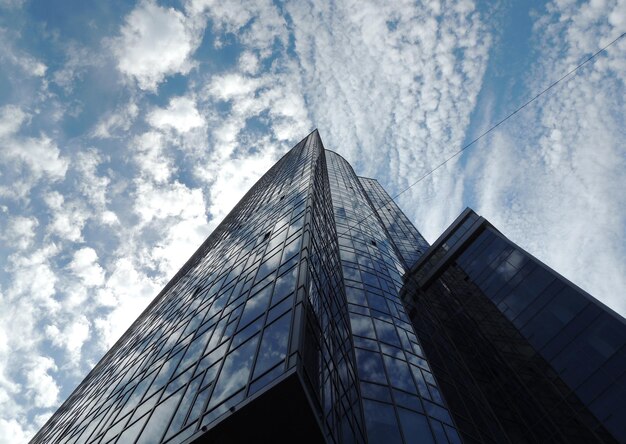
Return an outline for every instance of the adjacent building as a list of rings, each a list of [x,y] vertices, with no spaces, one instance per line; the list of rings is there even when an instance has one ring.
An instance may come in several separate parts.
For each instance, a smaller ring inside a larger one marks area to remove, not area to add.
[[[283,156],[250,190],[98,364],[33,439],[32,443],[178,443],[275,442],[380,443],[543,442],[625,442],[624,423],[625,320],[515,246],[483,219],[467,209],[431,248],[376,180],[358,177],[345,159],[324,147],[316,130]]]
[[[505,237],[492,224],[467,208],[413,266],[407,276],[402,296],[417,333],[423,344],[465,442],[582,442],[626,442],[626,324],[622,317],[546,266]]]

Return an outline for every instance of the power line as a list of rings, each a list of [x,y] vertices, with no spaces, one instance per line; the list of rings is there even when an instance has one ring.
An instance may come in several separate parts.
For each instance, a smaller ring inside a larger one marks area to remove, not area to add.
[[[395,202],[395,199],[432,174],[447,163],[472,146],[484,137],[492,132],[502,124],[524,109],[533,102],[584,66],[625,36],[626,36],[626,31],[619,36],[569,71],[564,75],[527,101],[505,117],[493,125],[488,129],[447,158],[435,167],[420,177],[415,181],[385,202],[381,207],[377,208],[369,215],[358,221],[357,224],[361,223],[372,215],[376,214],[377,212],[391,202]],[[346,233],[347,231],[337,235],[340,236]]]

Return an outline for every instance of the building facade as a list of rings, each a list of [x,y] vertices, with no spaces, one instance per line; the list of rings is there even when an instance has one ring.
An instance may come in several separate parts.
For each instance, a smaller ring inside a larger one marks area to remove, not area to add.
[[[358,177],[342,156],[325,149],[316,130],[283,156],[249,191],[56,412],[33,439],[33,443],[110,443],[275,442],[380,443],[540,442],[547,436],[559,442],[576,436],[589,442],[621,442],[618,396],[606,388],[624,387],[624,320],[582,292],[583,302],[573,302],[554,286],[574,287],[549,270],[553,277],[540,279],[525,261],[507,256],[507,262],[527,271],[505,282],[513,288],[521,282],[528,286],[511,297],[492,298],[462,266],[490,276],[503,274],[487,257],[472,255],[473,242],[485,242],[473,225],[479,218],[473,213],[454,224],[431,248],[376,180]],[[583,370],[572,370],[575,353],[563,357],[563,349],[582,335],[598,354]],[[454,309],[472,285],[472,303],[462,309],[462,325],[457,327]],[[552,297],[542,296],[547,287],[568,306],[550,311]],[[527,311],[540,297],[546,301],[531,314]],[[483,359],[476,363],[470,358],[473,347]],[[439,294],[451,285],[454,297]],[[580,327],[565,333],[575,319]],[[503,384],[489,385],[495,374]],[[583,325],[588,318],[597,324]]]
[[[430,359],[464,441],[502,443],[548,442],[557,443],[626,442],[626,325],[624,319],[510,241],[485,219],[467,208],[429,249],[424,253],[406,276],[402,296],[416,330]]]

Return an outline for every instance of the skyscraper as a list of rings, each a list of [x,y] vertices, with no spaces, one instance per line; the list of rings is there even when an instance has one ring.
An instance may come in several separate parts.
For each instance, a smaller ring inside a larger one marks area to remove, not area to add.
[[[275,442],[302,440],[333,443],[372,442],[433,443],[521,441],[505,423],[505,417],[492,413],[498,394],[474,379],[492,368],[502,372],[501,360],[510,359],[496,346],[499,338],[471,336],[468,340],[484,354],[497,353],[499,361],[472,368],[470,354],[446,319],[448,307],[439,307],[440,296],[428,288],[453,262],[433,262],[447,254],[440,241],[431,248],[376,180],[358,177],[343,157],[324,148],[316,130],[283,156],[251,189],[44,426],[34,438],[33,443]],[[592,410],[582,390],[573,423],[595,441],[619,439],[607,421],[599,419],[601,409]],[[477,310],[499,321],[507,312],[493,309],[494,303],[483,297]],[[544,356],[533,375],[554,376],[545,369],[554,363]],[[623,320],[608,336],[614,347],[624,331]],[[624,356],[623,342],[598,359],[608,362],[616,352]],[[459,274],[455,295],[461,295],[467,280]],[[514,386],[515,390],[529,389],[532,399],[542,387]],[[489,413],[472,415],[467,406],[488,409]],[[530,426],[520,412],[518,429]],[[571,410],[559,410],[559,417],[572,418]],[[515,340],[529,344],[514,327]],[[603,363],[613,377],[620,371]],[[509,408],[509,420],[515,423],[515,412]],[[433,274],[426,283],[423,270]],[[550,408],[560,405],[550,397]]]

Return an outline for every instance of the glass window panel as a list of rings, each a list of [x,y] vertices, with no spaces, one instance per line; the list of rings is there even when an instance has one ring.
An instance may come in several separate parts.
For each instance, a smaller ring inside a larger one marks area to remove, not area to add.
[[[267,319],[267,323],[269,323],[292,308],[293,302],[293,294],[292,294],[276,305],[269,311]]]
[[[193,369],[189,369],[177,377],[172,381],[168,385],[165,391],[164,397],[174,392],[187,383],[191,377],[193,373]]]
[[[203,353],[209,336],[208,332],[205,332],[199,337],[193,340],[187,350],[184,357],[179,366],[179,368],[183,369],[189,366],[190,364],[199,360]]]
[[[386,368],[392,385],[398,388],[415,393],[416,391],[409,369],[408,364],[404,361],[390,357],[386,355],[383,355]]]
[[[228,397],[246,385],[251,368],[258,339],[258,335],[228,354],[225,360],[208,407],[212,408]]]
[[[374,319],[374,322],[378,336],[379,340],[389,343],[398,347],[401,347],[401,344],[395,328],[393,324],[388,323],[378,319]]]
[[[137,443],[138,444],[148,444],[158,442],[160,441],[169,424],[170,420],[174,413],[182,394],[181,390],[158,406],[153,412],[146,426]]]
[[[384,298],[380,296],[369,293],[367,296],[369,303],[370,308],[372,308],[385,313],[389,313],[389,311],[385,298]]]
[[[420,399],[416,395],[412,395],[400,390],[393,389],[394,399],[397,405],[398,405],[421,412],[424,412]]]
[[[183,353],[178,353],[177,355],[170,359],[166,361],[159,371],[158,375],[152,384],[147,396],[149,396],[157,390],[163,387],[169,380],[176,368],[178,363],[183,355]]]
[[[209,394],[209,389],[207,388],[200,392],[197,396],[188,418],[187,423],[193,422],[199,417],[203,410],[204,406]]]
[[[367,303],[364,290],[359,289],[351,287],[346,287],[346,294],[348,302],[355,304],[361,305],[365,306]]]
[[[133,444],[141,430],[148,416],[146,416],[133,424],[122,433],[119,438],[116,442],[118,444]]]
[[[375,338],[373,326],[371,318],[367,316],[357,315],[359,314],[350,313],[350,317],[352,332],[353,334],[373,338]]]
[[[358,349],[355,350],[357,361],[357,366],[360,377],[362,379],[383,384],[387,384],[387,379],[385,375],[382,358],[379,353]]]
[[[244,326],[250,321],[254,319],[264,312],[268,305],[269,301],[272,291],[272,285],[270,284],[264,288],[258,293],[250,298],[246,303],[244,310],[241,316],[240,326]]]
[[[256,334],[262,329],[263,323],[263,318],[259,318],[240,331],[235,335],[231,344],[231,348],[236,348],[240,344],[244,342],[255,334]]]
[[[433,435],[428,424],[428,420],[425,416],[406,409],[399,408],[398,411],[406,444],[427,444],[431,443],[434,444]]]
[[[264,330],[263,336],[254,373],[254,377],[259,375],[285,358],[287,351],[288,340],[291,321],[291,311],[283,316]]]
[[[166,438],[171,436],[180,430],[183,425],[188,412],[194,399],[195,395],[200,387],[202,377],[197,377],[189,384],[185,392],[185,394],[175,414],[167,433]]]
[[[258,280],[262,279],[269,274],[277,269],[280,263],[281,252],[279,251],[271,256],[260,265],[257,277]]]
[[[446,409],[436,404],[432,403],[428,401],[424,401],[425,410],[428,415],[441,421],[452,425],[452,421],[450,415]]]
[[[298,268],[294,267],[289,271],[281,276],[276,280],[276,284],[274,289],[274,293],[273,300],[279,300],[288,294],[292,292],[295,288]]]
[[[153,373],[141,380],[141,381],[133,391],[132,394],[126,401],[120,416],[123,416],[130,411],[136,406],[138,405],[155,375],[157,373],[153,371]]]
[[[391,402],[391,396],[388,387],[383,385],[367,383],[368,382],[361,382],[360,386],[361,390],[363,396],[385,402]]]
[[[363,403],[366,422],[366,426],[368,441],[372,443],[384,443],[388,444],[397,443],[402,443],[402,439],[398,427],[393,407],[391,405],[370,400],[364,400]]]

